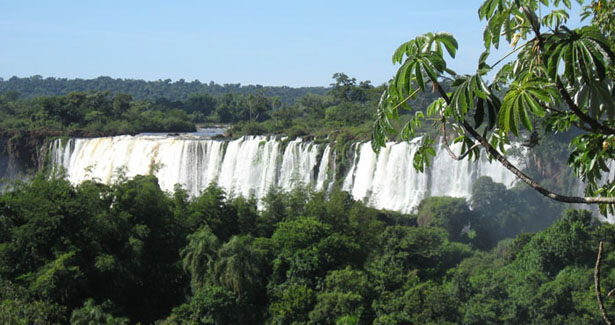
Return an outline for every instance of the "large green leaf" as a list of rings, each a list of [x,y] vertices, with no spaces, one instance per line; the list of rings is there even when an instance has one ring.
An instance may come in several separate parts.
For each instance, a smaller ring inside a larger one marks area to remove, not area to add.
[[[563,28],[546,37],[545,52],[548,74],[553,79],[558,77],[560,63],[564,61],[564,71],[565,81],[569,84],[574,84],[579,77],[586,83],[594,79],[604,80],[606,76],[606,67],[610,66],[614,62],[615,56],[604,38],[596,29],[589,27],[585,27],[575,30],[571,30]]]
[[[443,44],[447,51],[449,55],[453,58],[455,58],[456,52],[458,48],[458,44],[456,40],[453,36],[452,34],[444,32],[439,32],[437,33],[436,34],[436,40]]]
[[[506,92],[498,118],[499,127],[506,133],[511,132],[518,136],[519,134],[519,123],[529,130],[534,130],[530,118],[530,113],[541,118],[545,116],[545,110],[544,106],[553,101],[552,99],[556,94],[556,90],[551,83],[544,79],[540,78],[531,78],[531,76],[527,76],[519,81],[512,82],[508,91]]]
[[[486,85],[479,74],[471,76],[462,76],[456,79],[452,84],[454,88],[451,99],[450,109],[448,109],[448,113],[455,117],[457,120],[461,120],[477,103],[477,101],[484,100],[490,95],[491,91]]]
[[[425,168],[431,166],[431,158],[436,155],[436,153],[432,146],[433,146],[433,139],[427,137],[423,137],[420,145],[417,149],[413,157],[413,165],[415,169],[421,172],[424,172]]]

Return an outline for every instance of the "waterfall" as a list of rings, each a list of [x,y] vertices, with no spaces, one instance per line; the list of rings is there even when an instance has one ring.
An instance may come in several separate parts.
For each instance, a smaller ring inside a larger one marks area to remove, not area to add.
[[[377,208],[393,210],[403,212],[411,212],[427,196],[443,196],[462,197],[467,199],[471,197],[472,184],[481,176],[489,176],[496,182],[502,183],[510,187],[517,181],[516,177],[497,162],[490,164],[484,156],[476,162],[452,160],[444,148],[440,145],[430,168],[426,169],[424,173],[417,172],[413,167],[412,158],[418,146],[418,142],[403,142],[395,144],[390,143],[377,155],[373,152],[369,143],[358,144],[358,156],[344,181],[342,188],[352,194],[355,199],[362,200],[367,204]],[[509,158],[518,166],[523,161],[514,157]],[[460,151],[460,144],[452,146],[453,151]]]
[[[412,211],[427,196],[449,196],[470,198],[473,183],[479,176],[490,176],[495,181],[511,187],[517,178],[497,163],[490,164],[484,157],[475,162],[463,161],[453,161],[440,145],[431,167],[423,173],[416,172],[412,166],[412,156],[419,146],[417,142],[390,143],[377,154],[372,151],[369,143],[354,143],[351,147],[345,174],[339,175],[335,164],[338,153],[328,144],[319,144],[309,141],[259,136],[248,136],[229,141],[214,140],[188,136],[176,137],[157,135],[140,135],[97,138],[89,139],[73,138],[63,143],[59,139],[52,144],[52,164],[65,169],[68,180],[76,184],[88,179],[111,183],[119,174],[129,178],[139,174],[155,174],[162,189],[171,192],[176,184],[180,184],[193,196],[198,195],[205,187],[214,182],[233,195],[251,196],[262,199],[273,185],[288,191],[300,185],[309,186],[317,190],[332,190],[335,179],[339,179],[342,190],[348,191],[354,198],[374,207],[407,213]],[[524,162],[522,158],[510,158],[517,164]],[[461,150],[459,144],[452,149]]]

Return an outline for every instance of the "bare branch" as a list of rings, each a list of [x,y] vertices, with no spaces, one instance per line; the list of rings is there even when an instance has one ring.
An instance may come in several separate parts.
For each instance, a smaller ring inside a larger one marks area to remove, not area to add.
[[[594,275],[595,285],[595,291],[599,307],[603,318],[606,324],[610,325],[612,324],[608,316],[602,300],[600,289],[600,267],[603,250],[603,243],[601,240],[599,244],[599,249],[596,263]]]

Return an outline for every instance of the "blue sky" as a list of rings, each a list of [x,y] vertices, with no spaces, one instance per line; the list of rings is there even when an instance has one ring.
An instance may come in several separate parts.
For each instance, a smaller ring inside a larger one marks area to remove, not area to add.
[[[151,80],[166,79],[208,82],[300,86],[327,86],[334,72],[343,72],[360,80],[371,80],[373,84],[381,84],[393,75],[395,68],[391,62],[391,55],[398,45],[425,32],[447,31],[454,34],[460,45],[457,59],[449,65],[460,73],[471,73],[475,68],[478,55],[483,51],[481,38],[483,27],[476,14],[482,0],[381,1],[338,1],[332,0],[286,1],[156,1],[101,1],[97,0],[57,1],[0,0],[0,77],[7,79],[13,76],[26,77],[34,75],[68,78],[93,78],[103,75],[112,77]]]

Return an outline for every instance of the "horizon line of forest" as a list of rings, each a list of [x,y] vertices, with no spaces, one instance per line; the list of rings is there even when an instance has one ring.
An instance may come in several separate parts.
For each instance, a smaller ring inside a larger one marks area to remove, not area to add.
[[[13,78],[0,82],[0,128],[7,130],[33,129],[38,128],[60,130],[66,135],[79,128],[81,133],[94,135],[131,134],[142,132],[172,132],[193,131],[196,125],[219,124],[233,124],[233,135],[283,133],[293,137],[304,135],[327,136],[326,130],[351,130],[350,134],[364,139],[369,136],[369,129],[383,86],[373,87],[369,81],[358,81],[342,73],[335,73],[330,88],[305,87],[301,88],[224,85],[177,82],[172,84],[167,81],[149,82],[138,81],[139,87],[132,85],[137,81],[106,78],[87,80],[66,80],[36,76],[29,78]],[[424,103],[428,102],[432,96],[424,96]]]

